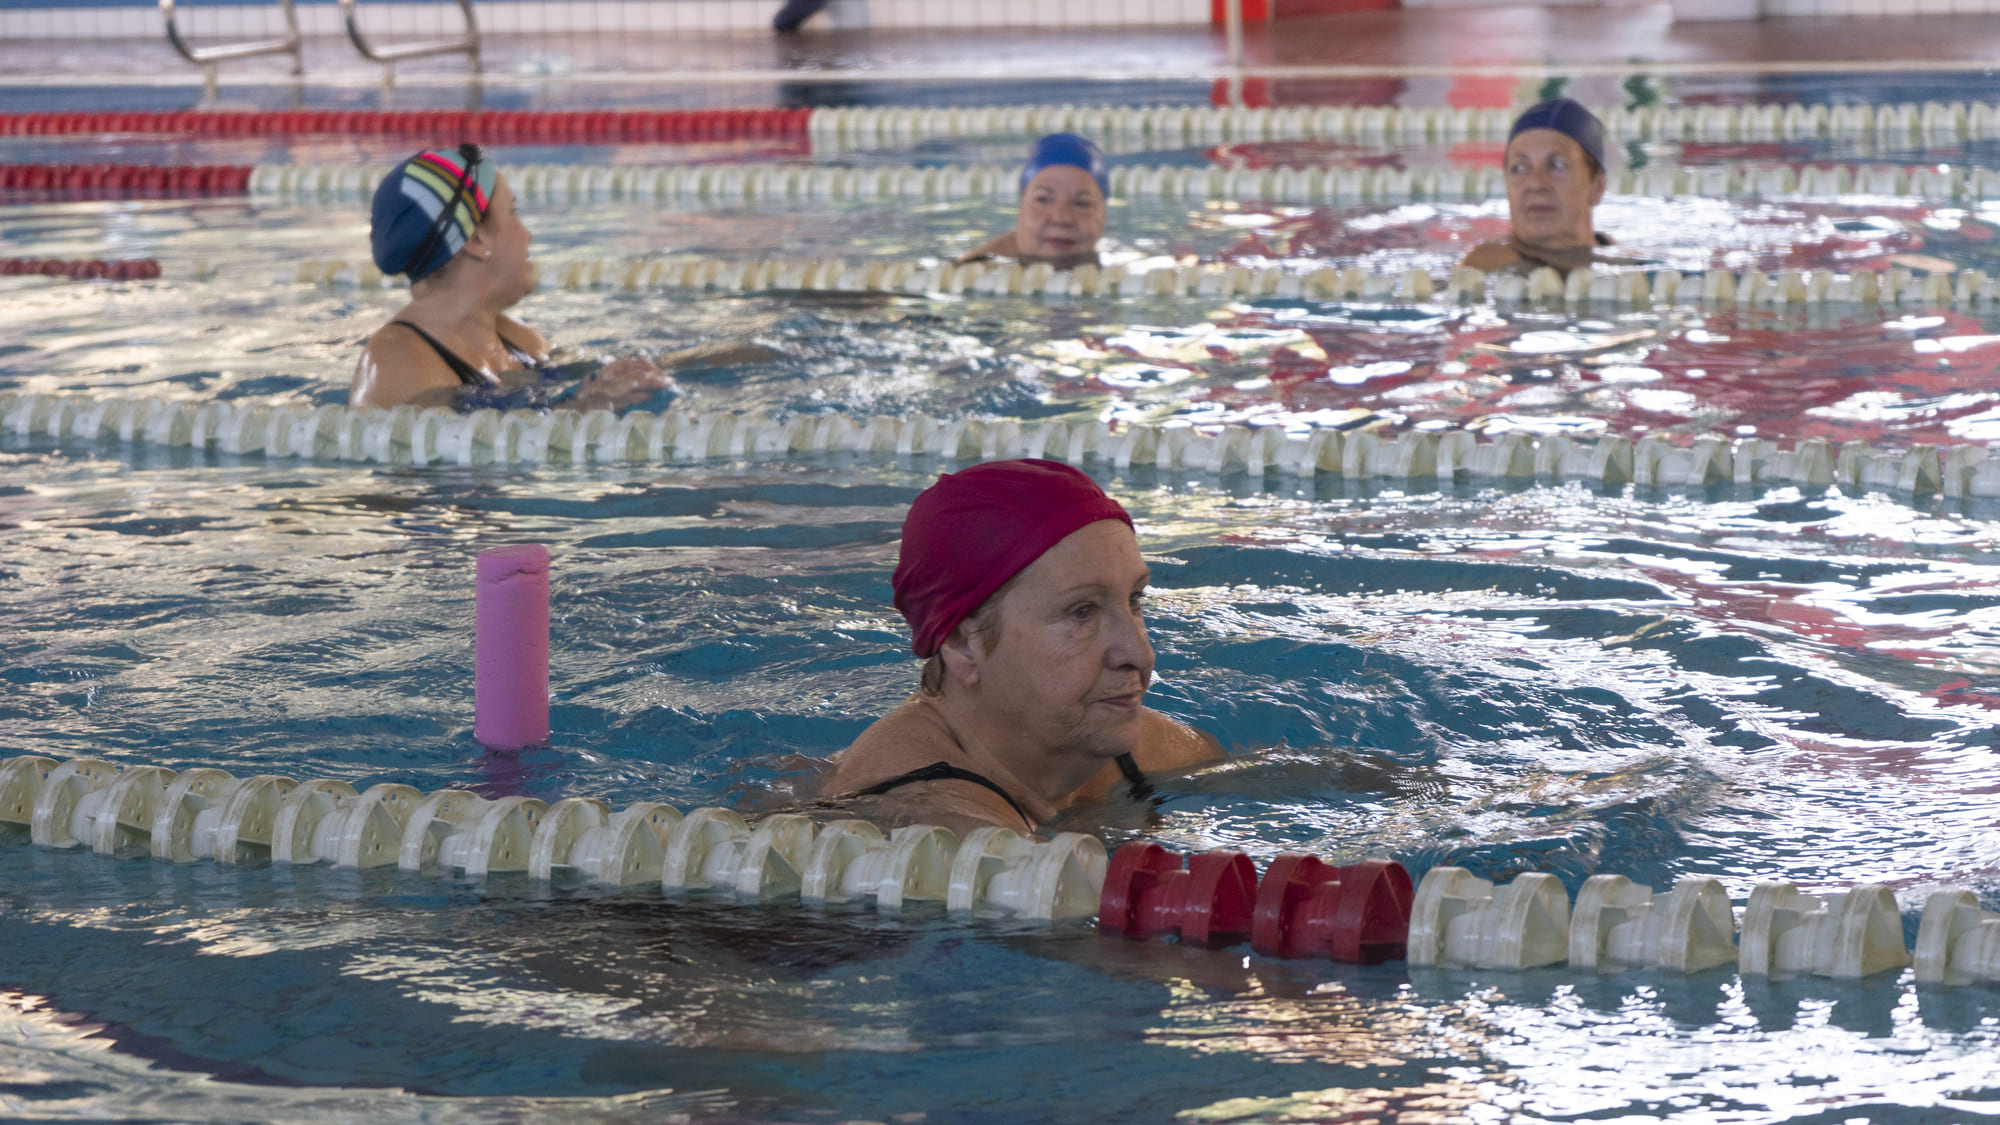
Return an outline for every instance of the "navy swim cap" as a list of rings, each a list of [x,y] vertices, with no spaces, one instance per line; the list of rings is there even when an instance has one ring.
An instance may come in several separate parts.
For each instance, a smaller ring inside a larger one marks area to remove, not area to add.
[[[1058,165],[1069,165],[1084,169],[1096,182],[1107,201],[1110,195],[1109,177],[1104,154],[1096,144],[1076,134],[1058,133],[1044,136],[1035,143],[1021,174],[1020,192],[1024,194],[1035,175],[1047,167]]]
[[[1515,122],[1509,135],[1509,141],[1522,132],[1533,129],[1549,129],[1564,134],[1576,142],[1601,170],[1605,168],[1603,127],[1599,119],[1587,108],[1577,101],[1565,97],[1542,102],[1523,112]]]
[[[401,163],[378,185],[372,203],[371,248],[375,265],[386,275],[407,274],[412,283],[440,268],[460,251],[489,208],[498,172],[475,146],[466,145],[455,151],[424,151]]]

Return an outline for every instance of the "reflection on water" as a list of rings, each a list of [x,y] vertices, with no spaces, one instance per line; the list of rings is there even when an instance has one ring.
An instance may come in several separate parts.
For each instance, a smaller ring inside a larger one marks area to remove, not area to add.
[[[560,343],[594,353],[667,352],[702,342],[752,340],[775,351],[769,362],[683,373],[686,409],[1128,420],[1183,418],[1194,424],[1495,426],[1687,431],[1908,442],[2000,439],[1994,375],[2000,346],[1988,316],[1926,309],[1888,318],[1851,309],[1550,313],[1259,299],[1042,300],[781,294],[737,296],[558,291],[534,295],[520,312]],[[282,282],[300,258],[361,257],[366,223],[360,210],[154,202],[23,206],[7,222],[42,253],[87,257],[151,254],[181,266],[161,282],[106,285],[9,278],[0,308],[0,385],[38,390],[120,390],[198,398],[278,397],[341,402],[362,340],[401,302],[397,292],[306,289]],[[2000,230],[1981,213],[1859,203],[1799,205],[1690,199],[1612,202],[1601,220],[1678,269],[1883,268],[1897,260],[1922,271],[1984,264]],[[537,253],[550,263],[604,255],[767,257],[777,236],[788,256],[933,256],[1009,221],[1005,209],[986,202],[938,202],[885,213],[875,206],[694,214],[623,204],[559,209],[536,217]],[[1391,272],[1417,265],[1441,273],[1501,215],[1490,205],[1281,207],[1243,236],[1246,203],[1189,208],[1137,201],[1121,211],[1120,239],[1142,250],[1279,264],[1294,271],[1358,264]],[[229,281],[185,281],[197,262],[229,259]]]
[[[397,1117],[430,1094],[491,1120],[541,1097],[554,1117],[659,1109],[701,1121],[1342,1120],[1384,1113],[1472,1120],[1610,1114],[1779,1121],[1823,1105],[1957,1106],[1993,1096],[1989,1059],[2000,1025],[1991,990],[1917,991],[1896,974],[1861,984],[1701,976],[1411,973],[1405,965],[1340,966],[949,920],[614,896],[499,877],[482,886],[318,869],[179,867],[33,849],[0,847],[0,933],[11,988],[107,1032],[65,1038],[16,1003],[0,1062],[38,1104],[156,1116],[285,1118],[347,1086],[365,1115]],[[1869,879],[1890,883],[1911,927],[1926,893],[1949,883],[2000,894],[2000,838],[1991,827],[1995,532],[1991,503],[1907,503],[1821,491],[1721,492],[1700,501],[1621,490],[1448,485],[1422,492],[1332,479],[1272,492],[1142,471],[1109,483],[1137,516],[1156,575],[1150,613],[1161,668],[1153,702],[1236,748],[1224,763],[1160,781],[1160,808],[1076,808],[1064,824],[1121,840],[1144,830],[1177,849],[1310,850],[1337,860],[1387,852],[1421,871],[1448,862],[1493,878],[1550,870],[1571,886],[1603,870],[1663,888],[1683,874],[1715,875],[1738,900],[1761,878],[1826,890]],[[0,609],[0,706],[14,751],[510,793],[757,806],[790,794],[802,760],[823,759],[909,690],[915,673],[885,591],[899,514],[936,465],[546,470],[530,475],[91,455],[7,445],[0,574],[16,593]],[[489,757],[469,741],[471,558],[480,547],[530,538],[553,547],[553,747]]]
[[[1188,1121],[1965,1119],[1993,1104],[2000,1015],[1992,989],[1916,990],[1898,973],[1863,982],[1426,972],[1261,958],[1027,927],[614,895],[498,877],[483,886],[314,869],[179,867],[44,851],[0,839],[0,1113],[207,1120]],[[1463,865],[1482,875],[1619,873],[1655,886],[1712,874],[1739,900],[1756,880],[1790,879],[1813,891],[1883,880],[1913,921],[1927,892],[1957,883],[2000,905],[1993,711],[2000,706],[1999,510],[1992,503],[1719,487],[1697,496],[1574,485],[1185,478],[1141,468],[1106,482],[1135,512],[1154,571],[1155,705],[1231,745],[1227,761],[1159,782],[1161,803],[1070,809],[1061,826],[1201,848]],[[0,436],[0,750],[629,803],[779,805],[915,681],[887,584],[903,509],[942,465],[786,464],[501,471],[367,469]],[[1926,309],[1870,320],[1847,310],[1558,314],[1278,300],[1043,301],[826,295],[672,296],[559,291],[534,296],[522,314],[561,342],[606,352],[754,338],[782,358],[683,378],[692,409],[1586,432],[1680,430],[1909,443],[2000,438],[2000,336],[1986,317]],[[274,285],[298,257],[360,257],[366,229],[360,209],[162,202],[10,206],[0,223],[45,255],[234,262],[231,282],[76,285],[12,279],[0,304],[0,387],[340,400],[360,341],[399,296]],[[1625,247],[1681,268],[1991,267],[1992,214],[1891,200],[1762,201],[1612,199],[1600,216]],[[988,201],[856,206],[821,202],[731,212],[606,205],[528,211],[543,256],[905,257],[962,250],[1008,222]],[[1440,272],[1498,227],[1496,206],[1124,202],[1113,215],[1121,253]],[[481,547],[533,539],[554,552],[553,745],[489,756],[470,742],[470,561]]]

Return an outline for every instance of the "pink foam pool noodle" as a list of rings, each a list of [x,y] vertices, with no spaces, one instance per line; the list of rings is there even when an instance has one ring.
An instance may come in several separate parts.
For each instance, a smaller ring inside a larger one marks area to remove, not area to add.
[[[489,749],[512,750],[547,742],[550,733],[548,653],[549,637],[549,553],[543,545],[528,544],[482,550],[477,559],[475,665],[475,739]]]

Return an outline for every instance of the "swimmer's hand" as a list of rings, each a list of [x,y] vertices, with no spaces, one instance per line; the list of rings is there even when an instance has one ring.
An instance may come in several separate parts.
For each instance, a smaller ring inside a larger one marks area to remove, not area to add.
[[[955,259],[952,264],[960,265],[997,259],[1007,259],[1022,265],[1047,264],[1060,272],[1100,263],[1100,257],[1095,246],[1069,254],[1054,256],[1023,255],[1019,250],[1015,232],[1010,231]]]
[[[960,256],[953,261],[953,265],[963,265],[971,262],[999,258],[1015,259],[1019,257],[1015,231],[1009,231],[990,240],[979,247]]]
[[[646,401],[659,391],[677,389],[676,381],[651,360],[638,356],[629,356],[610,361],[582,383],[567,404],[580,411],[614,410]]]
[[[701,344],[663,354],[659,358],[659,366],[666,369],[707,368],[730,367],[769,362],[786,357],[785,353],[754,342],[725,340]]]

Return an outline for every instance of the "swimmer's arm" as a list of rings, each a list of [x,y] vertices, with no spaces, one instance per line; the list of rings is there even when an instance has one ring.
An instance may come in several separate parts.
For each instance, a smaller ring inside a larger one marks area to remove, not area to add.
[[[498,319],[497,328],[504,341],[533,357],[537,363],[546,363],[550,358],[551,344],[542,334],[514,318],[503,314]]]
[[[350,388],[349,405],[391,408],[405,404],[420,407],[451,406],[462,384],[428,343],[408,328],[386,328],[373,334],[357,365]]]
[[[658,367],[669,371],[695,367],[727,367],[767,362],[784,357],[784,353],[754,342],[733,340],[724,340],[700,344],[662,354],[656,360]]]
[[[963,264],[975,261],[993,258],[1014,258],[1019,256],[1014,232],[1010,231],[988,241],[979,247],[955,259],[953,264]]]

